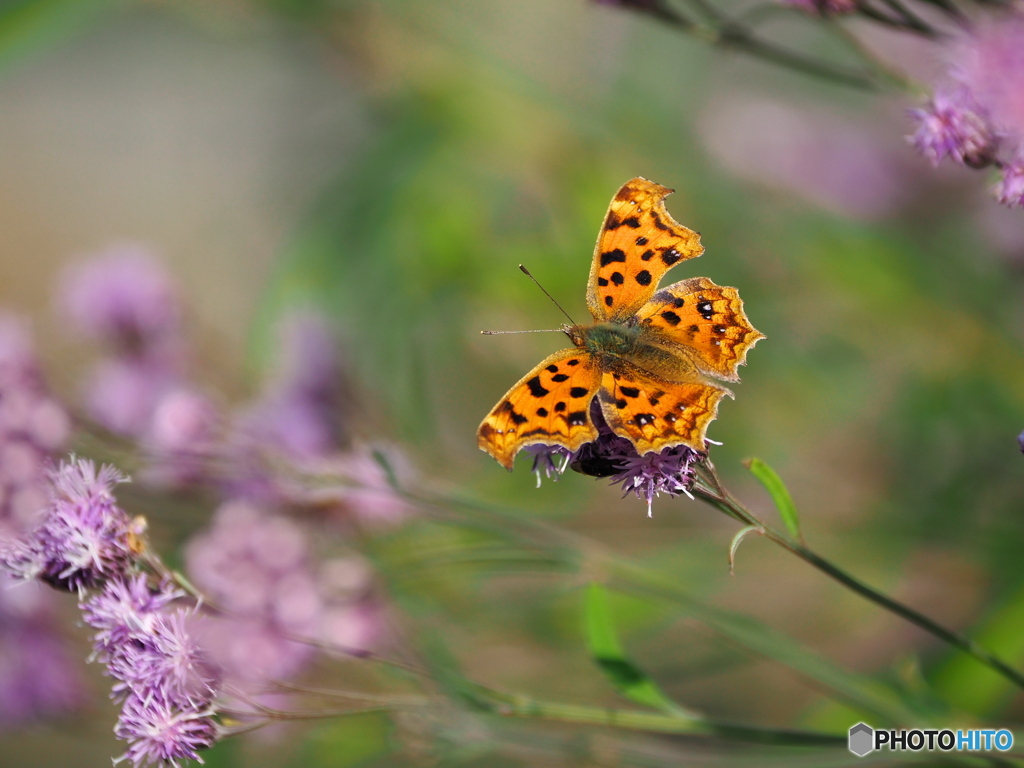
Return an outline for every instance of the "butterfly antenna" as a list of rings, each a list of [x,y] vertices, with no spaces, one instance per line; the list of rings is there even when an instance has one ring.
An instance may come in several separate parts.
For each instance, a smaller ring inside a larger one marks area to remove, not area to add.
[[[557,332],[564,332],[564,328],[557,329],[524,330],[506,331],[489,331],[485,330],[479,332],[483,335],[513,334],[526,333]]]
[[[564,309],[544,287],[539,282],[529,271],[524,265],[520,264],[519,269],[530,278],[567,318],[572,326],[576,326],[577,325]]]

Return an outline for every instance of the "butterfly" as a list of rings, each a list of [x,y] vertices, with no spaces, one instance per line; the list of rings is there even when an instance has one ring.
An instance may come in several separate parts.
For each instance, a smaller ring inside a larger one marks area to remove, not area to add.
[[[591,325],[566,325],[562,329],[574,345],[551,355],[513,386],[481,423],[477,433],[479,447],[511,471],[516,454],[528,445],[562,446],[572,452],[599,437],[595,417],[602,418],[614,433],[629,440],[640,455],[682,445],[703,453],[707,427],[716,417],[719,400],[732,393],[717,381],[739,381],[737,370],[751,347],[764,336],[748,322],[737,289],[717,285],[703,277],[688,278],[658,290],[658,284],[670,267],[703,254],[699,234],[677,223],[668,212],[663,201],[673,190],[640,177],[625,183],[613,197],[601,228],[591,267],[586,302],[595,322]]]

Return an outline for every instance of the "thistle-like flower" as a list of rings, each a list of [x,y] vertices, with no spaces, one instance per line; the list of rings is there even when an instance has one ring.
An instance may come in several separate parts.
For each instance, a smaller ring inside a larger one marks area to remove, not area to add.
[[[654,498],[662,494],[673,496],[684,494],[691,497],[690,490],[695,479],[694,468],[703,456],[685,446],[671,446],[660,451],[640,455],[630,440],[615,434],[607,424],[595,399],[591,409],[591,417],[599,432],[598,438],[572,453],[560,445],[534,445],[524,449],[534,456],[533,470],[539,487],[544,476],[555,481],[568,467],[582,474],[597,477],[610,477],[612,485],[621,485],[626,495],[632,493],[648,502],[648,517],[652,516],[652,503]]]
[[[918,125],[915,133],[909,138],[921,154],[936,166],[946,157],[962,164],[977,168],[991,164],[995,158],[996,140],[988,121],[982,110],[974,101],[968,90],[962,86],[954,89],[937,91],[923,108],[911,110],[911,115]]]
[[[122,712],[115,729],[117,737],[129,742],[128,750],[113,762],[130,761],[135,768],[154,765],[179,767],[182,760],[191,759],[202,762],[199,752],[213,745],[219,736],[213,709],[209,706],[184,709],[160,695],[142,696],[131,693],[125,700]]]
[[[51,499],[40,524],[29,537],[27,545],[34,557],[29,561],[30,569],[18,574],[25,578],[37,577],[59,589],[82,593],[85,589],[95,587],[107,579],[124,573],[134,556],[130,543],[131,522],[126,513],[116,505],[112,490],[115,485],[127,479],[115,469],[107,465],[97,469],[94,463],[87,460],[73,459],[63,463],[51,475]]]

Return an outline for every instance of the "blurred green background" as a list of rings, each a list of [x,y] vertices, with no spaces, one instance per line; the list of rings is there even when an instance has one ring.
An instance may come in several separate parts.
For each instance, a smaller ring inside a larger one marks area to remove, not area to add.
[[[676,189],[667,206],[679,221],[701,232],[706,254],[673,270],[671,280],[697,275],[740,288],[751,322],[765,334],[708,435],[724,444],[712,453],[731,489],[772,520],[771,503],[740,462],[753,455],[770,462],[789,484],[811,545],[871,583],[952,626],[979,633],[1013,661],[1024,664],[1024,571],[1020,556],[1024,463],[1014,439],[1024,425],[1024,216],[990,202],[979,173],[934,172],[904,144],[906,97],[847,90],[707,47],[641,17],[581,0],[366,0],[243,0],[117,3],[23,0],[0,5],[0,292],[4,305],[32,316],[54,388],[71,397],[90,354],[68,340],[51,303],[61,265],[118,241],[144,242],[161,255],[184,287],[201,377],[231,398],[253,392],[274,316],[295,301],[317,301],[335,317],[361,406],[353,417],[361,438],[405,448],[425,486],[452,489],[588,536],[649,565],[710,605],[753,616],[848,670],[878,678],[909,701],[928,702],[966,726],[978,716],[1019,723],[1023,702],[974,666],[763,541],[748,538],[730,577],[726,552],[737,525],[695,501],[662,498],[648,520],[643,503],[573,472],[537,490],[524,460],[511,475],[475,448],[475,427],[505,389],[563,340],[555,335],[479,336],[480,329],[556,328],[562,316],[516,268],[522,262],[580,320],[593,242],[609,199],[622,182],[639,174]],[[623,705],[585,653],[580,574],[419,563],[414,573],[389,575],[412,630],[428,624],[475,680],[564,702]],[[218,747],[210,765],[468,765],[839,764],[849,756],[750,755],[727,744],[595,734],[582,727],[453,731],[451,754],[418,747],[414,727],[366,717]],[[844,732],[855,717],[814,681],[731,641],[678,607],[632,597],[612,602],[630,654],[677,700],[720,719]],[[97,677],[94,709],[83,718],[0,736],[0,765],[100,765],[121,750],[109,733],[115,717]],[[863,30],[872,46],[915,73],[927,73],[935,52]],[[811,48],[825,45],[806,24],[786,22],[780,33]],[[396,544],[415,554],[420,542],[415,524]]]

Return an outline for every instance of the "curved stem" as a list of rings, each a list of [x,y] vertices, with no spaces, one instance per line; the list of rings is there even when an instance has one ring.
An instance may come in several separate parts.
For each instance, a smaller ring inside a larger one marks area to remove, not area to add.
[[[707,460],[700,465],[699,472],[701,482],[695,484],[691,492],[743,524],[761,526],[764,536],[819,570],[849,589],[888,611],[919,627],[940,640],[966,653],[1024,690],[1024,673],[1014,668],[968,637],[946,627],[925,615],[893,599],[869,586],[804,545],[795,541],[779,531],[768,526],[723,487],[711,462]]]

